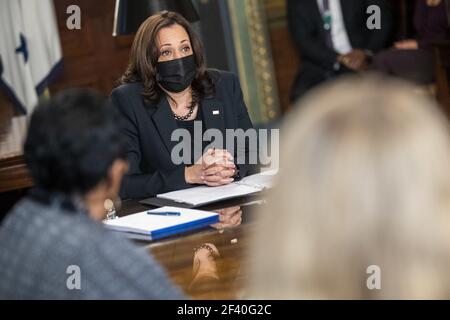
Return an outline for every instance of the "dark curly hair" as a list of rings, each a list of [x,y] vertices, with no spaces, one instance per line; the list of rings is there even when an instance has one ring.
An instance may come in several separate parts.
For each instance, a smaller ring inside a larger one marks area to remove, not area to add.
[[[110,107],[108,100],[100,94],[90,91],[73,89],[58,94],[53,98],[38,105],[33,114],[30,123],[24,147],[24,157],[36,186],[41,189],[69,194],[76,193],[83,195],[95,187],[102,181],[107,179],[108,171],[115,160],[125,158],[124,145],[120,131],[120,118],[113,107]]]
[[[191,42],[197,68],[195,78],[192,83],[192,100],[191,107],[197,105],[203,97],[213,95],[214,89],[212,80],[208,74],[205,62],[203,46],[198,36],[194,31],[188,21],[179,14],[175,12],[164,11],[150,17],[142,23],[137,32],[131,50],[129,63],[126,71],[119,81],[120,84],[138,82],[142,82],[143,86],[142,95],[144,99],[152,104],[157,104],[165,92],[158,86],[156,79],[156,67],[160,54],[157,44],[157,36],[159,31],[164,28],[177,24],[183,27],[188,34]]]

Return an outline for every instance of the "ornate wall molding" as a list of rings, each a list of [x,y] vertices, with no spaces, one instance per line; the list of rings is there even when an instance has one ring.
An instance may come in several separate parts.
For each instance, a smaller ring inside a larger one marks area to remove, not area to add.
[[[245,99],[252,119],[256,123],[264,123],[274,119],[280,114],[280,107],[274,70],[268,31],[266,21],[264,2],[259,0],[229,0],[228,2],[233,33],[236,55],[241,83]]]

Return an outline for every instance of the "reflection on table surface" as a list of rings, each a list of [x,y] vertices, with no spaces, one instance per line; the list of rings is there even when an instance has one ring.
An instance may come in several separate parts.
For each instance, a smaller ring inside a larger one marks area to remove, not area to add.
[[[213,205],[206,206],[198,209],[212,211],[221,213],[221,222],[211,227],[162,239],[155,242],[137,242],[138,245],[146,246],[153,255],[167,271],[170,278],[190,296],[196,299],[239,299],[241,295],[245,278],[244,266],[249,237],[253,223],[252,222],[260,207],[264,203],[262,196],[254,196],[226,201]],[[196,267],[193,271],[194,263],[194,251],[205,244],[209,244],[211,248],[218,251],[219,255],[209,259],[213,263],[209,265],[217,276],[203,281],[191,283],[198,270],[199,256],[202,260],[208,253],[205,248],[204,252],[197,251],[196,260]],[[133,200],[127,200],[122,203],[122,207],[118,215],[122,216],[154,208],[142,205]]]

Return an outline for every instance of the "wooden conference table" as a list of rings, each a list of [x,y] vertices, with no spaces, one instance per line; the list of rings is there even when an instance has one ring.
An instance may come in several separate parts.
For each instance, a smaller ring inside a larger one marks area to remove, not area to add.
[[[254,224],[254,219],[264,204],[263,195],[230,200],[203,207],[198,209],[214,211],[239,206],[242,211],[242,223],[236,227],[223,230],[218,230],[211,227],[163,239],[153,242],[146,242],[136,241],[138,245],[144,246],[167,271],[172,281],[183,289],[187,294],[195,299],[239,299],[245,282],[245,266],[251,231]],[[215,244],[220,253],[220,257],[216,258],[218,273],[220,280],[208,282],[194,292],[189,290],[189,286],[193,277],[193,249],[205,243]],[[127,200],[122,203],[122,207],[117,215],[122,216],[151,209],[152,207],[142,205],[134,200]]]

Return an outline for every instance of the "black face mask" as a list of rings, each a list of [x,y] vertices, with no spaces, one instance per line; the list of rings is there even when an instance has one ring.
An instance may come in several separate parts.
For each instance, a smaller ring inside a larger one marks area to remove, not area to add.
[[[196,64],[194,54],[186,57],[169,61],[162,62],[158,62],[156,67],[157,71],[156,78],[157,82],[167,91],[177,93],[182,91],[186,89],[191,84],[195,77],[196,71]]]

